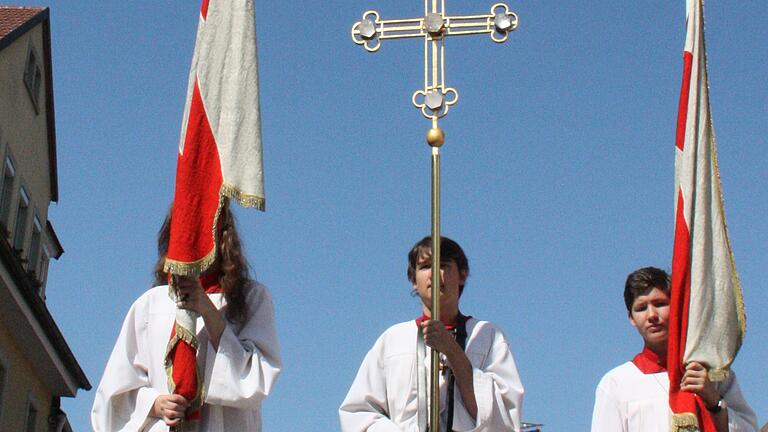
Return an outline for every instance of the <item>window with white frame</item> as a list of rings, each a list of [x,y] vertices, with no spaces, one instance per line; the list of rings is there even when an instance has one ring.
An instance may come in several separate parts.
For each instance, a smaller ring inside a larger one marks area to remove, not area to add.
[[[34,107],[36,113],[39,113],[40,92],[42,81],[42,73],[39,64],[39,59],[34,48],[30,46],[28,53],[23,79]]]
[[[10,155],[5,158],[5,162],[3,168],[2,186],[0,188],[0,222],[4,225],[6,230],[8,229],[8,218],[9,218],[16,174],[14,164]]]
[[[14,249],[21,251],[24,245],[30,201],[27,193],[23,185],[20,189],[18,206],[16,216],[13,245]]]
[[[33,224],[30,245],[27,263],[27,270],[37,273],[37,266],[41,242],[41,238],[42,228],[37,214],[35,214],[33,218]]]
[[[38,411],[31,399],[27,402],[27,410],[24,431],[29,432],[34,432],[36,429],[36,424]]]

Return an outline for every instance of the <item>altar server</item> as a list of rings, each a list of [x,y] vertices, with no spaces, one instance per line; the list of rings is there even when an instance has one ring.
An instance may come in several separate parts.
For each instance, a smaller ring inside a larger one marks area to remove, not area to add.
[[[624,297],[630,323],[639,332],[644,344],[642,351],[631,360],[608,372],[597,385],[591,432],[670,432],[672,414],[669,403],[669,379],[666,368],[666,362],[670,308],[670,280],[667,273],[655,267],[646,267],[630,273],[625,284]],[[681,383],[681,390],[693,393],[701,397],[715,424],[718,432],[757,432],[757,426],[755,414],[742,395],[735,373],[731,370],[728,378],[716,383],[709,380],[705,366],[692,361],[687,367]]]
[[[491,432],[518,431],[521,426],[521,406],[524,392],[509,343],[501,329],[492,323],[465,315],[460,311],[459,302],[469,275],[468,260],[460,245],[442,236],[440,244],[440,321],[431,320],[431,237],[425,237],[412,248],[408,255],[408,277],[421,301],[421,317],[392,326],[381,335],[367,354],[348,393],[339,410],[341,430],[345,432],[425,431],[429,393],[430,353],[433,348],[441,353],[443,371],[440,375],[440,431],[486,431]],[[423,336],[423,350],[419,348],[419,333]]]
[[[201,278],[178,278],[178,296],[166,286],[168,276],[163,269],[170,233],[170,215],[159,233],[158,245],[159,257],[155,272],[157,285],[138,298],[128,312],[96,393],[91,418],[93,429],[98,432],[137,431],[168,431],[170,427],[208,432],[229,431],[261,431],[261,402],[269,395],[280,371],[281,364],[274,324],[274,314],[271,296],[266,287],[250,279],[232,214],[225,198],[218,224],[217,260]],[[169,393],[166,347],[178,307],[187,309],[200,315],[197,321],[197,365],[201,382],[203,399],[198,420],[184,420],[191,403],[181,395]]]

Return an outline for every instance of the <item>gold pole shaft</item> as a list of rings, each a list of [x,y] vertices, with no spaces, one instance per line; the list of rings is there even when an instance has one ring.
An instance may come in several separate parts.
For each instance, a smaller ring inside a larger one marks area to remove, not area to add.
[[[440,287],[441,283],[440,264],[440,156],[438,147],[432,147],[432,267],[432,278],[431,295],[432,299],[431,310],[433,320],[440,321]],[[439,431],[440,407],[440,388],[439,384],[440,362],[440,353],[433,349],[431,352],[431,388],[430,421],[430,431]]]

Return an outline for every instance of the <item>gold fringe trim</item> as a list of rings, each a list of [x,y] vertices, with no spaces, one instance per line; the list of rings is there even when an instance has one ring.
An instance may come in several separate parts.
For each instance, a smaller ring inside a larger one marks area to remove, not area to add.
[[[174,336],[169,342],[166,349],[165,358],[165,368],[168,388],[170,393],[175,392],[175,384],[173,380],[173,365],[170,359],[169,354],[179,341],[183,341],[187,343],[197,352],[199,344],[195,335],[185,328],[175,323],[175,332]],[[196,366],[195,372],[198,385],[195,397],[190,403],[190,407],[194,410],[201,408],[203,399],[203,384],[201,378],[201,374],[198,366]],[[174,430],[175,431],[191,430],[184,427],[182,422],[182,427]]]
[[[216,258],[216,246],[214,243],[214,247],[206,256],[199,260],[192,262],[183,262],[166,258],[164,266],[164,271],[175,275],[183,276],[196,277],[203,273],[206,269],[212,265]]]
[[[728,367],[713,369],[708,370],[708,377],[710,381],[715,382],[723,381],[728,378],[730,372]]]
[[[215,262],[216,258],[217,245],[216,236],[219,219],[225,198],[220,192],[217,208],[214,217],[214,221],[211,232],[213,246],[210,252],[204,257],[199,260],[192,262],[186,262],[169,259],[167,256],[164,264],[164,272],[182,276],[195,277],[199,276]]]
[[[252,208],[265,211],[265,198],[255,195],[247,194],[229,183],[223,182],[219,192],[219,200],[213,223],[211,234],[213,242],[213,247],[207,255],[199,260],[192,262],[184,262],[166,258],[164,265],[164,271],[176,275],[192,277],[198,276],[210,267],[216,260],[216,252],[218,248],[217,239],[218,224],[225,198],[234,200],[243,207]]]
[[[202,406],[203,396],[203,392],[201,380],[201,375],[199,369],[200,368],[196,368],[196,378],[198,385],[195,397],[190,403],[189,408],[193,410],[199,410]],[[169,392],[174,394],[175,388],[175,384],[172,379],[173,373],[173,366],[170,362],[166,361],[166,372],[168,384]]]
[[[703,56],[706,80],[707,92],[707,111],[711,135],[710,148],[712,156],[712,166],[714,175],[717,181],[717,185],[718,204],[723,220],[724,230],[732,274],[733,293],[736,300],[736,305],[740,334],[733,357],[727,363],[726,368],[732,363],[741,346],[746,333],[746,314],[743,293],[735,263],[735,260],[729,234],[724,205],[724,201],[719,167],[715,133],[709,97],[710,92],[710,88],[708,72],[708,62],[706,54],[706,39],[704,30],[706,26],[704,10],[704,2],[702,1],[700,5],[702,40],[701,55]]]
[[[234,200],[243,207],[250,208],[254,208],[261,211],[265,211],[265,198],[260,196],[245,193],[230,183],[224,182],[223,183],[220,189],[220,195],[225,196]]]
[[[710,145],[712,156],[713,171],[717,181],[717,189],[718,201],[717,203],[723,218],[723,223],[724,233],[728,250],[729,264],[731,269],[733,292],[736,302],[736,310],[739,326],[739,338],[736,351],[737,353],[741,346],[746,332],[746,313],[742,290],[736,266],[728,228],[723,197],[718,158],[714,129],[712,122],[711,112],[710,115],[710,128],[712,132],[712,139]],[[732,363],[732,359],[728,364]]]
[[[165,355],[166,359],[167,359],[170,352],[175,346],[178,341],[183,341],[190,345],[193,349],[198,350],[199,343],[194,334],[187,329],[181,326],[177,323],[175,323],[175,333],[173,338],[168,343]]]
[[[698,420],[695,414],[691,413],[679,413],[677,414],[673,414],[671,421],[671,427],[670,432],[698,432]]]

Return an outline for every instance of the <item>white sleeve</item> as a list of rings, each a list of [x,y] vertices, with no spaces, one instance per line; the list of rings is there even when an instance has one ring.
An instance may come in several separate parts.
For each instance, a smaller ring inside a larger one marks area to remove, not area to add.
[[[596,391],[595,398],[595,402],[592,419],[591,432],[626,432],[626,423],[623,418],[622,413],[617,400],[610,392],[607,388],[606,378],[604,377],[598,385]]]
[[[722,383],[721,393],[728,407],[729,432],[757,432],[758,428],[756,415],[742,395],[735,373],[731,370],[728,379]]]
[[[91,421],[94,432],[138,431],[161,420],[147,417],[158,394],[150,385],[147,372],[148,366],[145,350],[140,348],[144,341],[146,325],[144,314],[146,306],[146,298],[142,297],[133,304],[124,321],[119,335],[107,364],[101,381],[97,389],[91,414]]]
[[[210,342],[207,347],[207,358],[214,360],[206,362],[206,374],[205,381],[208,385],[205,395],[205,401],[209,404],[251,409],[258,405],[270,392],[280,372],[281,363],[274,319],[274,309],[271,296],[264,286],[255,283],[247,295],[248,311],[248,319],[237,334],[232,324],[228,322],[220,338],[218,350],[214,350]]]
[[[387,391],[382,358],[382,337],[366,355],[345,399],[339,409],[341,432],[403,432],[390,418],[387,409]]]
[[[486,431],[490,432],[511,431],[519,431],[521,427],[521,412],[524,390],[510,347],[502,332],[495,328],[491,345],[482,367],[473,366],[473,384],[475,397],[477,405],[477,413],[476,420],[472,418],[462,403],[455,403],[454,422],[454,429],[458,431]],[[454,392],[454,401],[462,401],[459,391],[455,387]]]

